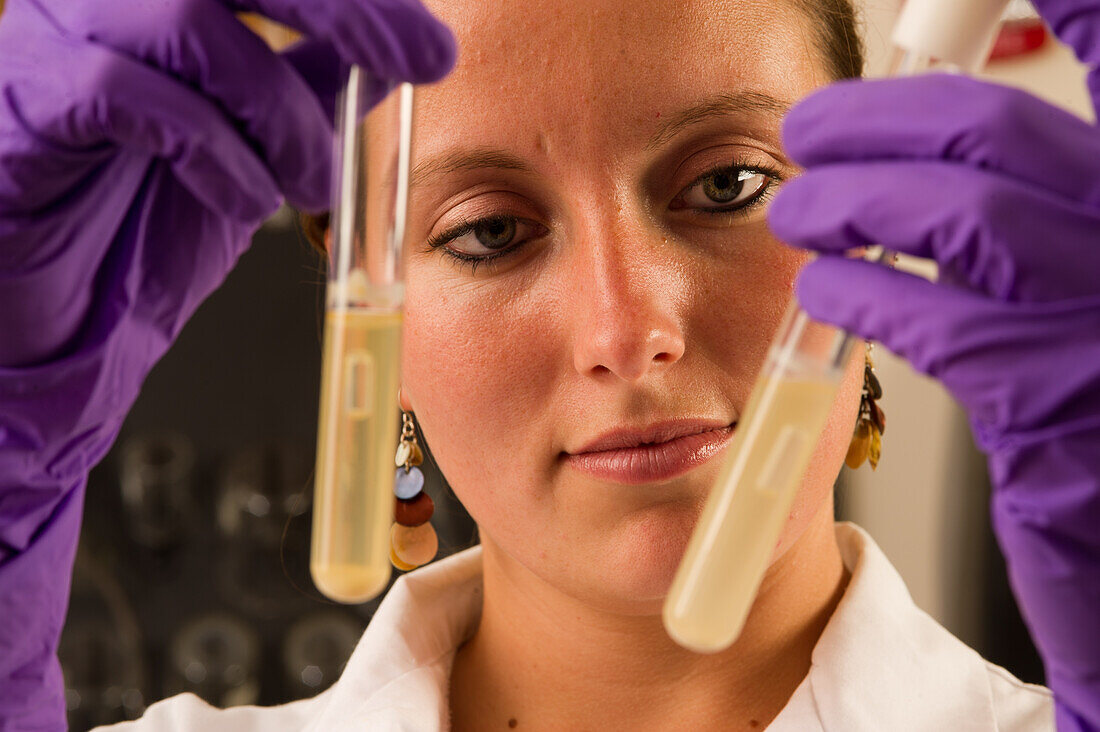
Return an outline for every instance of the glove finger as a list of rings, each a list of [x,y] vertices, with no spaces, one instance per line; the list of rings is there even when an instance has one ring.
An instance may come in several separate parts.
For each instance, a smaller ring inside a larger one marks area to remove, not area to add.
[[[0,22],[0,46],[5,50],[0,66],[0,159],[0,217],[10,220],[13,216],[33,214],[54,202],[59,192],[69,190],[78,185],[89,173],[110,160],[115,151],[107,146],[95,148],[73,146],[64,141],[59,145],[41,138],[28,124],[21,109],[46,98],[69,98],[73,91],[67,77],[50,84],[42,78],[42,70],[55,60],[65,65],[61,68],[73,68],[74,52],[67,44],[53,35],[45,36],[25,30],[41,25],[42,17],[37,7],[27,3],[9,3],[2,16],[4,22]],[[10,253],[7,246],[0,256],[0,264],[7,264]],[[0,221],[0,238],[6,234]]]
[[[805,265],[796,283],[796,297],[810,316],[880,343],[912,364],[916,370],[939,379],[968,411],[980,444],[987,450],[998,446],[999,436],[1037,429],[1053,420],[1068,421],[1088,417],[1093,404],[1080,396],[1096,389],[1092,369],[1074,368],[1079,359],[1100,364],[1100,339],[1091,337],[1100,327],[1100,297],[1054,303],[1004,303],[869,262],[825,255]]]
[[[433,82],[443,77],[454,65],[456,54],[455,40],[450,31],[416,0],[220,0],[234,10],[256,12],[322,40],[329,41],[345,61],[362,66],[378,77],[417,83]]]
[[[294,44],[282,52],[283,59],[288,63],[313,91],[330,125],[335,125],[336,103],[351,66],[343,61],[330,42],[313,39],[305,39]]]
[[[336,101],[348,77],[349,65],[343,61],[330,42],[313,39],[306,39],[295,44],[282,53],[283,58],[291,65],[310,87],[319,101],[330,124],[334,124]],[[394,88],[392,82],[378,77],[370,76],[367,81],[368,87],[366,108],[372,107]]]
[[[277,208],[281,195],[265,165],[213,103],[148,66],[99,46],[37,40],[29,66],[69,68],[70,74],[43,74],[24,78],[8,89],[8,102],[25,127],[45,144],[63,148],[94,149],[113,142],[168,162],[180,182],[202,203],[212,210],[242,221],[260,221]],[[21,163],[34,166],[34,160],[28,158]]]
[[[830,256],[823,256],[807,264],[796,280],[795,293],[802,308],[815,319],[830,323],[869,340],[878,341],[895,353],[907,359],[918,371],[937,377],[942,375],[948,357],[941,346],[944,334],[957,328],[961,324],[935,317],[940,310],[964,320],[981,302],[980,296],[962,291],[951,292],[923,279],[873,263]],[[953,309],[944,305],[952,301],[957,306]]]
[[[1047,301],[1100,294],[1100,243],[1095,232],[1100,231],[1100,212],[1042,190],[992,173],[938,162],[876,162],[829,165],[810,170],[785,184],[771,203],[768,215],[770,227],[786,243],[835,254],[856,247],[880,244],[888,249],[937,261],[944,279],[978,290],[1005,301]]]
[[[332,126],[318,99],[297,72],[217,0],[177,0],[167,3],[150,3],[139,0],[114,0],[118,11],[106,15],[96,3],[62,3],[54,11],[57,21],[74,34],[167,72],[216,102],[261,154],[288,200],[301,208],[317,210],[328,206],[331,178]]]
[[[1095,110],[1100,111],[1100,3],[1096,0],[1032,0],[1033,5],[1060,40],[1073,49],[1078,59],[1089,67],[1088,86]]]
[[[791,157],[805,167],[841,162],[906,158],[944,160],[992,170],[1035,184],[1072,199],[1100,208],[1100,137],[1093,126],[1026,93],[961,76],[940,74],[901,79],[839,82],[812,93],[789,111],[783,123],[783,146]]]

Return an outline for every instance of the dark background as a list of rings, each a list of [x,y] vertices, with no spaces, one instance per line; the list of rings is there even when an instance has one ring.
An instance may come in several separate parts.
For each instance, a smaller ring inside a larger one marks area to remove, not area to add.
[[[310,510],[320,374],[323,262],[303,239],[290,212],[283,212],[260,232],[224,285],[200,308],[169,352],[151,373],[111,452],[90,475],[72,602],[62,643],[71,728],[77,730],[139,716],[146,705],[177,692],[192,691],[220,706],[236,703],[276,704],[316,693],[333,681],[377,605],[345,606],[330,602],[314,589],[308,573]],[[180,442],[192,451],[191,467],[178,482],[152,488],[144,508],[128,508],[123,499],[124,452],[138,452],[154,462],[182,463]],[[432,522],[440,536],[440,556],[476,543],[475,527],[428,460],[425,466],[427,489],[437,504]]]

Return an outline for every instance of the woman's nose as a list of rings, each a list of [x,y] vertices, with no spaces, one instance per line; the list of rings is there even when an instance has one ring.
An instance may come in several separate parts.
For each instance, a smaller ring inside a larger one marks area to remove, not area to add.
[[[676,305],[682,298],[683,282],[673,262],[666,260],[667,252],[644,250],[645,243],[633,248],[620,242],[613,245],[600,244],[592,247],[575,262],[574,303],[577,327],[574,346],[574,366],[582,375],[595,376],[610,375],[627,382],[638,382],[656,369],[675,363],[684,354],[685,340]]]

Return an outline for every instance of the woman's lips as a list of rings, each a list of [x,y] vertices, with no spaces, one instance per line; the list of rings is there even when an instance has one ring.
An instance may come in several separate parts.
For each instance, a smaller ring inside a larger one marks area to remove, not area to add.
[[[683,474],[712,457],[726,446],[732,435],[735,424],[716,427],[664,427],[652,428],[645,433],[673,432],[675,436],[659,440],[646,439],[642,433],[618,432],[595,441],[581,451],[563,454],[564,459],[571,467],[600,480],[624,484],[636,485],[668,480]]]

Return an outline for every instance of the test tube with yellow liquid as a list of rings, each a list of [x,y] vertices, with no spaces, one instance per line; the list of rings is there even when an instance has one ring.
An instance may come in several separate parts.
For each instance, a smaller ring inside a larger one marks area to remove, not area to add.
[[[716,484],[712,489],[663,605],[663,623],[671,638],[683,647],[700,652],[718,652],[733,644],[743,628],[833,404],[857,338],[834,327],[815,322],[792,301],[738,424]],[[985,61],[1007,0],[907,0],[894,28],[893,39],[896,50],[889,76],[905,76],[937,66],[946,70],[974,70]],[[882,253],[876,246],[875,258],[881,259]]]
[[[831,410],[856,339],[839,330],[812,320],[796,304],[789,308],[737,426],[728,455],[686,551],[664,606],[664,623],[671,637],[684,647],[701,652],[717,651],[733,643],[740,631],[759,586]]]
[[[403,245],[407,207],[413,92],[410,84],[399,85],[363,119],[370,91],[366,71],[353,67],[339,106],[337,121],[336,188],[329,255],[310,568],[316,587],[333,601],[360,604],[385,590],[391,574],[389,532],[393,517],[394,450],[398,440],[398,403],[403,297]]]

